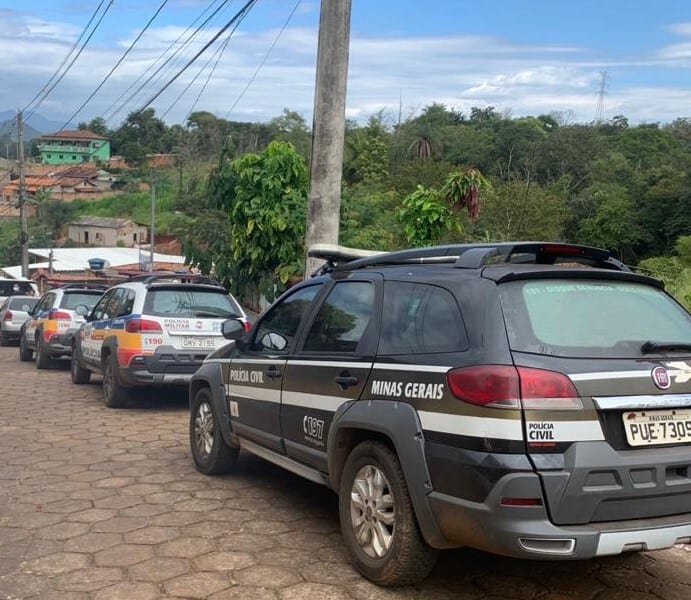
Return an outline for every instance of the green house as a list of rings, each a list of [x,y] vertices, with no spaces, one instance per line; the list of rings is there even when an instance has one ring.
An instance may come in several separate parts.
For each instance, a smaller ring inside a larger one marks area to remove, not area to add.
[[[78,164],[83,162],[96,161],[106,162],[110,160],[110,142],[107,138],[87,130],[63,130],[52,134],[42,135],[38,140],[38,147],[41,157],[42,164],[58,165],[63,164]]]

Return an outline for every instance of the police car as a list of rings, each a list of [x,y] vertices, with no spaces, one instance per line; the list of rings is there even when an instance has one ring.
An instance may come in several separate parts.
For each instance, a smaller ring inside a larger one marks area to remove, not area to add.
[[[222,287],[208,278],[174,273],[160,273],[135,277],[109,289],[95,306],[75,337],[71,366],[71,379],[76,385],[89,382],[92,371],[102,375],[104,400],[108,407],[121,407],[129,402],[131,387],[177,384],[187,385],[193,374],[208,354],[226,343],[221,332],[221,323],[230,318],[236,318],[248,329],[247,317],[235,299]]]
[[[85,321],[85,316],[94,306],[105,290],[106,286],[90,284],[67,284],[55,288],[45,293],[29,314],[29,318],[21,327],[19,339],[19,357],[21,361],[31,361],[33,357],[37,369],[47,369],[50,365],[51,359],[70,355],[72,350],[72,339],[79,326]]]
[[[653,550],[691,542],[691,316],[653,279],[632,272],[607,251],[575,245],[524,242],[423,248],[363,257],[340,248],[319,247],[310,253],[328,260],[320,274],[289,290],[245,333],[241,323],[225,322],[224,334],[235,342],[209,356],[191,381],[190,445],[197,470],[210,475],[232,470],[240,448],[333,489],[338,495],[343,538],[357,569],[379,585],[410,584],[428,575],[439,549],[467,546],[508,556],[541,559],[582,559],[637,550]]]

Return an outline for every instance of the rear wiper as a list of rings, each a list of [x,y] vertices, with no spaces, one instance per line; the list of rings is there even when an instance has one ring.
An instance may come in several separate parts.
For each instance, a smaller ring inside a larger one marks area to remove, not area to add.
[[[679,342],[656,342],[648,340],[642,345],[640,350],[643,354],[647,354],[661,352],[682,352],[687,351],[691,352],[691,343]]]

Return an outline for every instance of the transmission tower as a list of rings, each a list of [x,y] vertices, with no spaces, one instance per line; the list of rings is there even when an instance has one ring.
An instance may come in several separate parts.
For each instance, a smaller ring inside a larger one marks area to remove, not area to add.
[[[609,76],[607,70],[600,73],[601,77],[595,119],[595,123],[599,125],[603,123],[604,119],[604,104],[606,91],[607,87],[607,83]]]

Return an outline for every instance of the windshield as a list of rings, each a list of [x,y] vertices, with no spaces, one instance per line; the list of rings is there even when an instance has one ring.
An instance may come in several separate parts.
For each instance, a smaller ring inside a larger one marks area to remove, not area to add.
[[[243,316],[238,304],[225,293],[220,291],[193,289],[162,289],[160,290],[150,290],[147,295],[144,309],[144,313],[156,316],[168,316],[173,315],[181,317],[200,318],[226,318]]]
[[[660,290],[649,285],[620,281],[572,280],[547,279],[522,282],[509,282],[499,287],[511,348],[517,351],[568,357],[622,357],[640,356],[647,341],[686,344],[691,343],[691,315]]]
[[[88,309],[92,309],[101,297],[103,293],[101,292],[72,292],[64,294],[61,304],[61,307],[69,310],[73,310],[80,305],[85,305]]]

